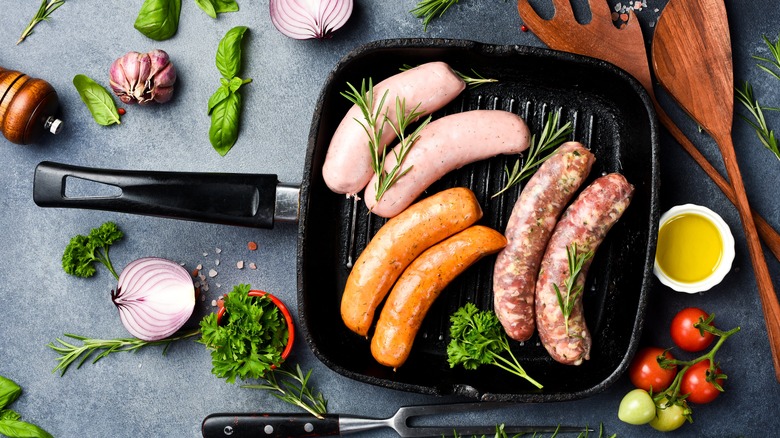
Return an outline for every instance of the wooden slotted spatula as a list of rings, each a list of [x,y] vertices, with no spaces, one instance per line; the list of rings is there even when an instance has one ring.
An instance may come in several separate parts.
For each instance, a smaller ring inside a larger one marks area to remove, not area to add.
[[[653,66],[657,79],[678,103],[717,143],[736,196],[736,203],[746,236],[760,296],[777,378],[780,381],[780,307],[763,254],[751,213],[735,152],[732,139],[733,105],[733,72],[730,37],[726,12],[723,0],[669,0],[657,23],[652,46]]]
[[[736,205],[737,200],[731,185],[693,144],[675,124],[658,103],[654,95],[647,55],[640,25],[633,12],[629,11],[628,24],[621,30],[614,26],[606,0],[589,0],[592,18],[588,24],[580,24],[575,18],[569,0],[553,0],[555,14],[551,20],[542,19],[534,10],[527,0],[518,0],[518,10],[521,18],[536,36],[550,48],[588,56],[607,61],[623,69],[637,79],[647,91],[653,102],[659,120],[677,141],[724,193],[731,202]],[[760,237],[777,259],[780,260],[780,235],[756,211],[751,212]]]

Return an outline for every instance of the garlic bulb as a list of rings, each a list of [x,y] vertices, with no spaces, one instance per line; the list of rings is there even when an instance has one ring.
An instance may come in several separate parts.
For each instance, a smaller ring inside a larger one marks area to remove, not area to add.
[[[173,86],[177,79],[176,71],[166,52],[162,50],[157,49],[145,54],[131,51],[113,62],[110,71],[110,84],[115,94],[126,104],[136,103],[145,104],[152,102],[164,103],[169,101],[173,94]]]

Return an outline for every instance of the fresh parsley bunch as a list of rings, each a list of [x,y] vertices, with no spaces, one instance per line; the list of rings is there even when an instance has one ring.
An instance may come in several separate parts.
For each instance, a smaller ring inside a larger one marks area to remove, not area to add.
[[[450,317],[451,325],[450,332],[451,340],[447,349],[449,366],[453,368],[457,365],[462,365],[465,369],[474,370],[482,365],[491,364],[527,380],[538,388],[542,389],[542,385],[529,376],[524,370],[510,350],[509,343],[498,319],[493,311],[480,311],[473,303],[467,303]],[[505,355],[509,355],[509,359]]]
[[[287,344],[289,335],[284,317],[270,299],[264,296],[260,297],[249,296],[250,286],[245,284],[235,286],[224,298],[227,321],[221,325],[217,325],[217,315],[213,313],[203,318],[200,324],[202,337],[199,341],[211,349],[213,372],[217,377],[224,378],[230,383],[234,383],[238,376],[243,380],[261,378],[283,361],[281,354]]]

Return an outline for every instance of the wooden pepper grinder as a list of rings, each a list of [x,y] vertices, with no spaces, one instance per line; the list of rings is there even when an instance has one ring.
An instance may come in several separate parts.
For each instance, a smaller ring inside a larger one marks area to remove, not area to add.
[[[10,141],[17,144],[30,144],[44,132],[57,133],[61,130],[62,121],[55,117],[59,104],[57,93],[49,83],[41,79],[32,78],[20,72],[5,69],[0,66],[0,131]]]

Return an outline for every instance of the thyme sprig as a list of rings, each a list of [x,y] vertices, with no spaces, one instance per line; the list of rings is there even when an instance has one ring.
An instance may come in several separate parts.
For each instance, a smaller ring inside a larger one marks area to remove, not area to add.
[[[407,173],[412,167],[401,170],[405,158],[411,148],[419,138],[419,132],[431,121],[431,115],[427,118],[409,135],[405,135],[406,129],[424,113],[419,110],[419,102],[412,111],[407,111],[406,99],[396,98],[395,106],[397,121],[397,126],[390,122],[386,112],[380,113],[384,107],[388,92],[383,93],[378,105],[374,105],[375,98],[372,79],[370,77],[366,86],[366,79],[362,80],[360,92],[350,83],[348,83],[349,91],[340,93],[360,109],[364,120],[354,119],[362,126],[369,138],[368,143],[371,156],[371,166],[378,179],[376,186],[376,200],[379,201],[384,193],[401,177]],[[399,140],[398,150],[392,149],[396,161],[395,165],[389,170],[384,169],[387,157],[387,149],[381,140],[386,124],[390,125]]]
[[[305,375],[297,364],[295,371],[290,371],[282,367],[280,367],[267,374],[263,380],[265,383],[249,385],[242,385],[241,388],[259,389],[271,391],[274,396],[286,402],[302,408],[316,417],[322,419],[327,412],[327,400],[319,393],[315,395],[309,383],[312,370],[309,370]],[[277,379],[278,374],[283,379]]]
[[[460,0],[423,0],[418,2],[416,6],[410,11],[416,18],[422,18],[423,20],[424,31],[427,31],[427,26],[433,19],[441,17],[452,5],[456,4]]]
[[[567,292],[565,299],[557,284],[553,284],[559,306],[563,314],[566,333],[569,334],[569,319],[574,308],[577,299],[582,292],[584,288],[583,284],[577,284],[578,278],[586,262],[592,258],[594,254],[592,250],[582,254],[578,254],[576,243],[572,243],[571,246],[566,248],[569,272],[569,275],[565,281],[564,286]]]
[[[757,136],[765,148],[774,153],[777,158],[780,159],[780,149],[774,131],[769,128],[764,115],[763,110],[778,110],[777,108],[763,107],[754,96],[753,88],[746,80],[741,89],[736,87],[736,98],[748,111],[755,121],[751,120],[744,116],[740,115],[755,131]]]
[[[566,137],[570,135],[572,131],[572,125],[570,121],[558,128],[560,115],[560,111],[549,113],[541,133],[537,138],[536,134],[532,135],[527,153],[527,158],[521,168],[521,159],[517,159],[511,171],[508,167],[505,167],[505,172],[507,176],[507,182],[504,188],[503,188],[491,197],[497,197],[515,185],[532,175],[541,164],[549,158],[557,147],[565,141]]]
[[[19,44],[32,34],[35,26],[40,22],[48,19],[51,14],[65,2],[65,0],[42,0],[39,9],[26,28],[25,28],[16,44]]]
[[[67,333],[61,338],[57,338],[55,342],[49,343],[47,346],[57,352],[61,356],[57,358],[58,364],[52,372],[60,372],[61,376],[65,374],[69,367],[78,360],[77,369],[79,368],[96,353],[98,353],[92,361],[93,364],[112,353],[125,352],[131,352],[145,347],[157,345],[166,345],[161,354],[164,355],[172,342],[192,337],[200,334],[200,330],[183,331],[171,337],[156,341],[145,341],[137,338],[101,339],[95,339]],[[81,345],[77,345],[62,338],[67,338],[81,341]]]

